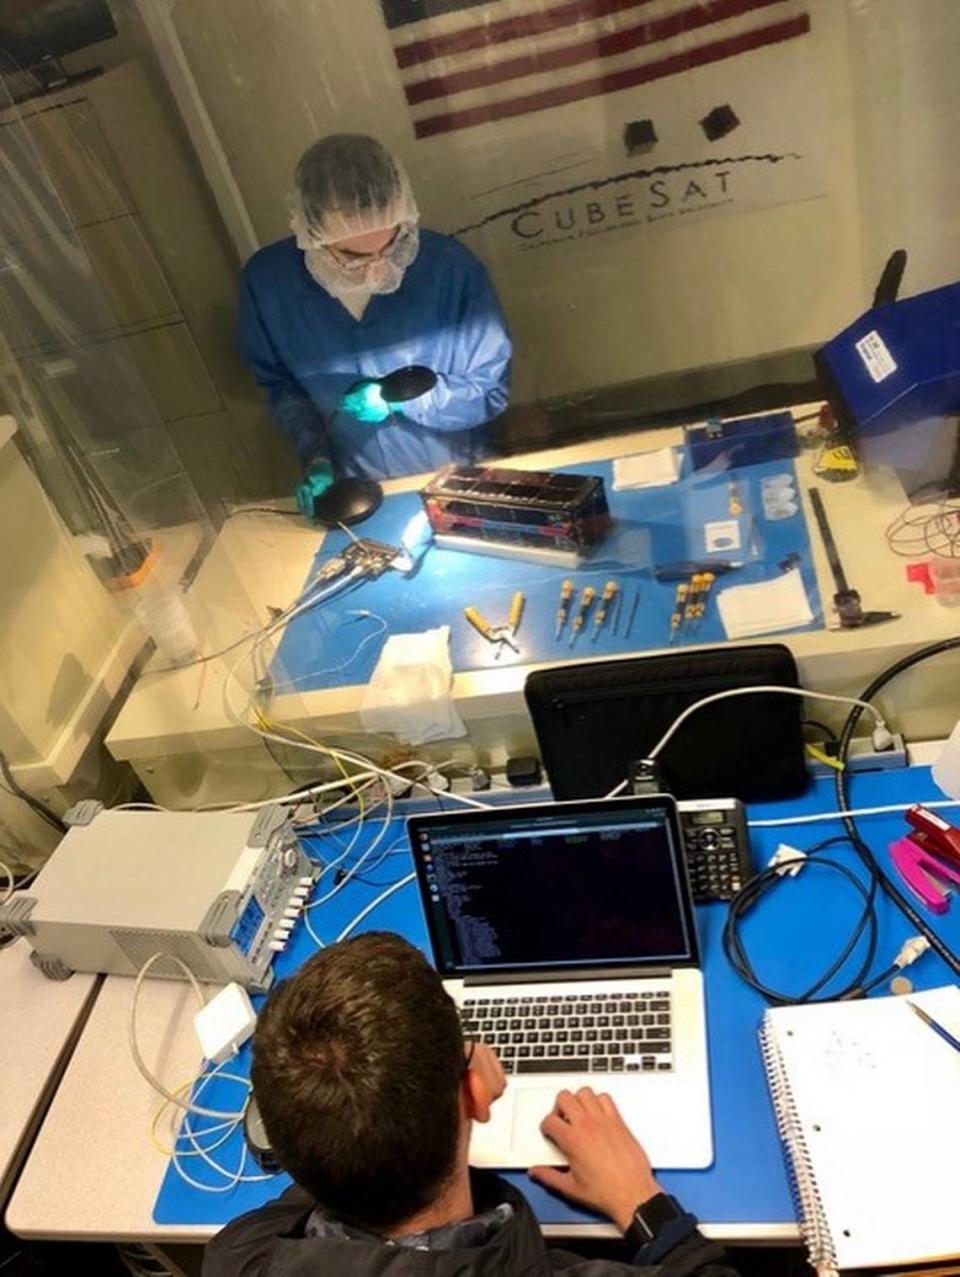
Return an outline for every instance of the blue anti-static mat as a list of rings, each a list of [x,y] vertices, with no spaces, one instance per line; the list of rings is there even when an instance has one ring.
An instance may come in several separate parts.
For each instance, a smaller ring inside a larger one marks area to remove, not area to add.
[[[454,672],[627,653],[665,647],[677,586],[655,581],[652,565],[706,558],[703,535],[704,521],[728,519],[730,482],[735,480],[744,510],[753,514],[756,531],[743,551],[714,556],[737,559],[756,553],[742,569],[717,579],[703,623],[677,643],[714,644],[725,640],[716,605],[716,592],[729,585],[752,583],[776,577],[789,559],[799,565],[815,621],[807,629],[822,625],[821,606],[805,519],[802,512],[776,523],[764,520],[761,493],[763,479],[795,472],[791,461],[778,461],[708,476],[686,474],[679,483],[663,488],[615,492],[612,486],[612,463],[603,461],[564,468],[570,473],[603,474],[615,527],[579,572],[431,547],[411,578],[389,571],[376,581],[366,581],[291,622],[283,637],[273,669],[278,694],[368,683],[388,634],[418,632],[446,624],[451,626],[451,656]],[[569,576],[579,589],[590,583],[601,591],[607,578],[617,579],[623,591],[622,614],[593,641],[587,632],[570,649],[569,628],[558,643],[554,636],[561,581]],[[462,608],[474,604],[492,625],[505,623],[513,592],[525,592],[526,608],[518,639],[519,655],[504,647],[500,654],[465,621]],[[388,496],[378,513],[362,525],[362,536],[397,546],[408,521],[423,508],[418,493]],[[312,571],[347,542],[342,531],[328,534]],[[639,600],[629,636],[626,625],[638,590]]]
[[[658,1176],[666,1189],[710,1223],[785,1223],[795,1219],[755,1034],[764,1009],[763,1001],[734,975],[720,947],[726,907],[717,903],[697,909],[706,980],[715,1152],[715,1165],[704,1171],[667,1171]],[[760,977],[775,986],[800,992],[827,967],[842,948],[861,910],[862,900],[836,871],[814,869],[806,871],[744,919],[743,935]],[[167,1172],[153,1213],[157,1224],[218,1226],[276,1196],[290,1182],[281,1176],[265,1184],[241,1184],[227,1193],[207,1194],[186,1186],[172,1167]],[[370,883],[351,882],[330,904],[313,911],[312,922],[322,939],[330,940],[387,885],[409,872],[409,860],[399,820],[380,845],[395,851],[369,873]],[[852,788],[855,805],[921,801],[940,796],[926,768],[854,776]],[[425,949],[425,928],[416,887],[410,884],[373,911],[359,928],[397,930]],[[839,822],[754,831],[751,839],[755,863],[765,862],[782,840],[802,849],[840,831]],[[874,971],[887,966],[912,929],[882,896],[878,902],[879,942]],[[527,1194],[539,1218],[546,1223],[590,1222],[592,1218],[553,1198],[518,1173],[508,1177]],[[749,815],[758,818],[835,810],[832,782],[818,781],[800,802],[753,807]],[[863,819],[862,829],[885,863],[887,843],[904,831],[900,816]],[[918,988],[953,982],[942,960],[929,953],[910,972]],[[278,975],[287,975],[311,954],[315,947],[299,923],[292,947],[278,961]],[[202,1101],[215,1109],[236,1107],[239,1088],[216,1082],[209,1086]],[[960,949],[960,917],[956,906],[936,925],[952,948]],[[216,1155],[226,1167],[236,1168],[241,1150],[236,1135]],[[828,852],[864,878],[862,868],[850,847],[840,846]],[[232,1067],[246,1076],[250,1065],[247,1050]],[[193,1157],[187,1170],[206,1177]],[[557,902],[558,926],[562,926],[562,902]]]

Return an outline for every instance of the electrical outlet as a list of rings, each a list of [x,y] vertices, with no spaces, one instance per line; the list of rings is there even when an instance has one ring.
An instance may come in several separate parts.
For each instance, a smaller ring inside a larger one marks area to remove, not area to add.
[[[902,734],[894,733],[892,748],[882,751],[876,751],[869,736],[853,738],[850,744],[847,761],[847,771],[876,771],[903,768],[908,765],[906,746]],[[814,777],[831,776],[835,774],[835,769],[814,758],[808,756],[807,763],[808,770]],[[823,740],[813,742],[824,754],[829,752]]]

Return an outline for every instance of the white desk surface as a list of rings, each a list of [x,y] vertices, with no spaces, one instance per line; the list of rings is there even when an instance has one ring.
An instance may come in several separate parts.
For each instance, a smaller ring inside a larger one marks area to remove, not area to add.
[[[62,983],[48,980],[30,963],[30,948],[22,939],[0,951],[0,1012],[3,1018],[3,1030],[0,1034],[0,1206],[2,1208],[43,1110],[46,1099],[55,1086],[59,1070],[68,1054],[97,987],[97,977],[78,973]]]
[[[138,1074],[128,1047],[128,1024],[134,984],[133,978],[107,977],[21,1175],[7,1211],[6,1226],[20,1237],[68,1240],[140,1240],[197,1243],[207,1240],[215,1230],[187,1227],[176,1229],[159,1228],[152,1221],[152,1211],[168,1161],[150,1142],[150,1125],[162,1101]],[[201,1060],[192,1028],[193,994],[185,983],[147,979],[143,987],[138,1014],[138,1040],[147,1064],[174,1088],[195,1076]]]
[[[149,1141],[150,1124],[161,1102],[136,1071],[126,1042],[134,980],[122,977],[107,977],[21,1176],[7,1212],[6,1225],[17,1236],[52,1240],[139,1241],[155,1244],[203,1244],[216,1233],[216,1227],[157,1225],[151,1215],[169,1162]],[[190,1024],[195,1006],[190,988],[177,982],[147,980],[142,991],[138,1019],[138,1040],[149,1066],[167,1083],[175,1087],[197,1073],[199,1054]],[[796,1242],[800,1231],[793,1225],[745,1224],[713,1226],[706,1222],[702,1231],[718,1240]],[[547,1225],[547,1236],[616,1237],[613,1226],[593,1224],[577,1229]]]
[[[893,475],[874,472],[835,486],[813,475],[815,453],[805,452],[796,461],[823,602],[828,609],[835,589],[806,493],[814,483],[823,490],[849,580],[862,592],[865,608],[900,612],[902,619],[865,630],[824,630],[781,636],[798,658],[803,681],[822,690],[855,692],[880,669],[921,644],[956,633],[958,610],[944,607],[905,579],[905,561],[885,549],[884,530],[906,503]],[[285,605],[298,595],[323,534],[294,520],[247,513],[228,521],[192,587],[214,623],[204,650],[214,650],[269,619],[268,607]],[[171,755],[249,747],[253,737],[224,713],[223,692],[230,659],[139,680],[106,740],[113,756],[135,763]],[[474,740],[485,745],[512,717],[527,722],[523,696],[524,679],[534,666],[519,664],[455,675],[453,696]],[[270,716],[293,726],[321,725],[325,732],[358,732],[361,687],[346,687],[277,697]],[[614,439],[610,438],[505,460],[504,465],[527,469],[603,459],[678,442],[682,432],[675,426]],[[939,719],[943,691],[917,696],[910,687],[909,716],[897,724],[914,738],[943,734],[946,724]],[[386,482],[387,493],[420,488],[424,475]],[[794,409],[798,416],[812,409],[806,405]],[[753,641],[779,641],[778,635]]]

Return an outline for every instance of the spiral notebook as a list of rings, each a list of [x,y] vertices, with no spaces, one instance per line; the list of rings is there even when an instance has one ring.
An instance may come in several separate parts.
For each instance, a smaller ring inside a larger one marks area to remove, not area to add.
[[[949,1259],[960,1256],[960,1054],[912,1012],[903,997],[883,997],[864,1001],[778,1008],[767,1012],[759,1034],[773,1102],[794,1185],[800,1225],[817,1273],[832,1274],[844,1269]],[[948,1031],[960,1039],[960,987],[949,986],[909,996]]]

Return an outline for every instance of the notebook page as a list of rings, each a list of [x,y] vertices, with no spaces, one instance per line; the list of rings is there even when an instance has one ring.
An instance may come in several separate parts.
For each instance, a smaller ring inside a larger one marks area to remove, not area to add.
[[[960,1181],[960,1054],[913,1014],[902,997],[808,1007],[778,1008],[766,1014],[778,1046],[840,1267],[847,1268],[951,1257],[960,1254],[960,1215],[957,1186]],[[960,988],[950,986],[909,997],[960,1039]]]

